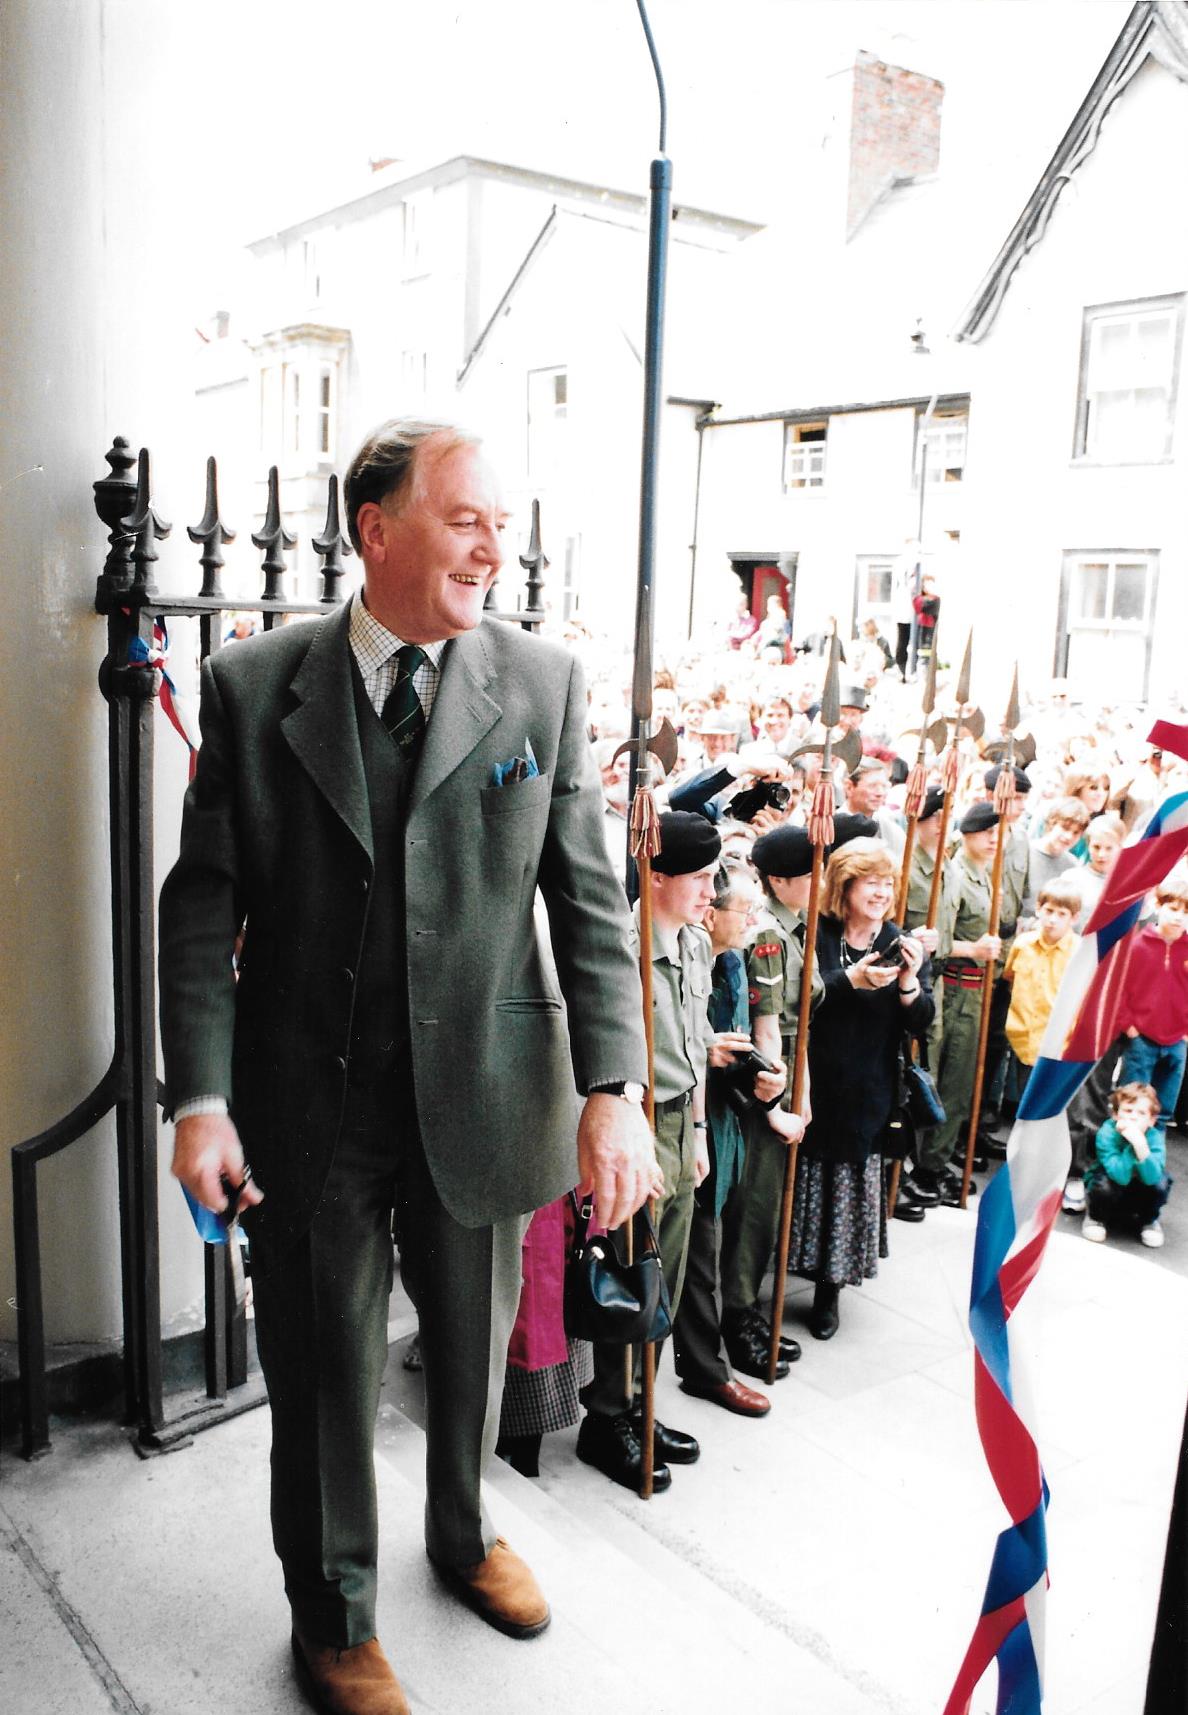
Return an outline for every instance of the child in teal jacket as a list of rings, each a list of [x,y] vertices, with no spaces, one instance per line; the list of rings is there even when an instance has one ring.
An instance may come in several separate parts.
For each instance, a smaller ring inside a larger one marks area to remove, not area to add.
[[[1159,1217],[1172,1184],[1166,1172],[1166,1148],[1163,1132],[1158,1123],[1161,1104],[1153,1086],[1134,1082],[1119,1086],[1111,1095],[1112,1117],[1106,1120],[1096,1134],[1096,1160],[1085,1175],[1089,1207],[1082,1226],[1083,1237],[1095,1242],[1104,1242],[1108,1229],[1138,1231],[1141,1241],[1149,1247],[1160,1247],[1165,1240]]]

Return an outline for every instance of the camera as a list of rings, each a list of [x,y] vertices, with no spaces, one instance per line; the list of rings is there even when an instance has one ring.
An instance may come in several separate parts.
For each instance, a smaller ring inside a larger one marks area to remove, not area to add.
[[[902,969],[907,964],[901,941],[897,940],[881,952],[875,961],[876,967]]]
[[[783,783],[761,780],[756,784],[737,793],[729,802],[728,813],[735,821],[750,823],[761,810],[770,808],[781,812],[787,808],[791,798],[790,789]]]
[[[728,1103],[740,1117],[775,1105],[779,1097],[770,1103],[761,1102],[754,1094],[754,1081],[757,1073],[776,1071],[776,1066],[752,1047],[744,1051],[736,1051],[732,1065],[715,1069],[714,1074]]]

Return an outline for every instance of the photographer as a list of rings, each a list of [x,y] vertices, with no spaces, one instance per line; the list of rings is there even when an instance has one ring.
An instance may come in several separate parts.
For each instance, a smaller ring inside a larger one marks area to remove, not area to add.
[[[826,872],[816,953],[825,991],[808,1040],[813,1112],[799,1160],[792,1225],[791,1268],[817,1283],[809,1329],[817,1339],[830,1339],[839,1326],[838,1304],[840,1288],[876,1276],[878,1259],[887,1255],[887,1210],[883,1188],[881,1147],[898,1098],[900,1046],[907,1031],[917,1036],[927,1028],[933,1009],[927,962],[920,943],[891,923],[897,872],[889,850],[880,840],[858,837],[832,853]]]
[[[673,1332],[675,1366],[687,1394],[711,1400],[736,1414],[758,1418],[771,1409],[767,1396],[735,1379],[724,1351],[716,1296],[723,1212],[739,1194],[745,1151],[741,1114],[779,1100],[787,1080],[784,1066],[756,1055],[751,1039],[746,968],[741,951],[758,917],[757,886],[744,871],[719,869],[713,902],[704,917],[715,959],[708,1017],[715,1033],[708,1048],[707,1110],[710,1174],[696,1190],[684,1286]]]
[[[668,807],[676,812],[699,813],[714,823],[724,814],[749,822],[757,813],[769,808],[782,816],[790,809],[794,797],[798,803],[804,784],[804,768],[783,759],[761,740],[736,752],[721,754],[712,765],[673,786],[668,795]],[[745,814],[740,814],[737,805],[741,798]]]

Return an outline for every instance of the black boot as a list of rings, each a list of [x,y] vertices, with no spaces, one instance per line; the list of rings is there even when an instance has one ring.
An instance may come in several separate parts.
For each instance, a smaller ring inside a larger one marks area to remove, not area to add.
[[[496,1454],[522,1475],[531,1478],[539,1478],[539,1455],[543,1437],[540,1433],[520,1436],[500,1436],[496,1445]]]
[[[809,1324],[810,1330],[814,1337],[820,1340],[830,1339],[837,1331],[840,1323],[839,1312],[839,1302],[840,1284],[829,1281],[817,1282]]]

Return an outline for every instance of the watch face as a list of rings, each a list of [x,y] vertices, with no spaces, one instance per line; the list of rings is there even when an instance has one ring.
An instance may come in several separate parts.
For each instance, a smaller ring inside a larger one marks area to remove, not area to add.
[[[624,1099],[641,1105],[644,1097],[644,1088],[640,1083],[627,1081],[623,1086],[622,1094]]]

